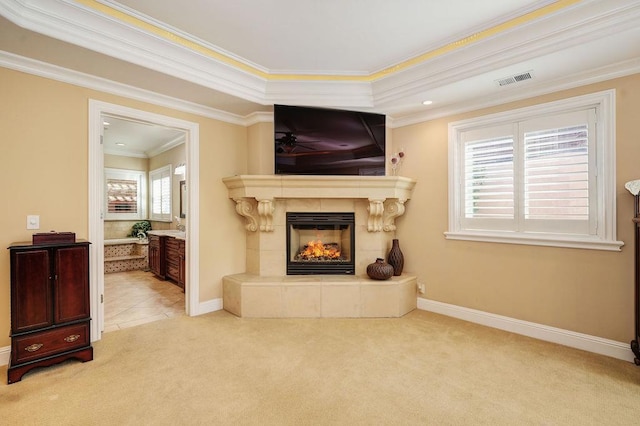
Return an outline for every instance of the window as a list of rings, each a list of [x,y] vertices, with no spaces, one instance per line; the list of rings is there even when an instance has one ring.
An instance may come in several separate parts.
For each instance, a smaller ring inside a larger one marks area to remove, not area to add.
[[[105,220],[137,220],[146,219],[146,204],[145,200],[146,194],[145,187],[146,183],[145,178],[145,172],[132,170],[105,168]]]
[[[150,190],[150,220],[167,221],[172,221],[171,202],[172,198],[171,185],[171,179],[172,175],[171,170],[171,165],[166,166],[149,172]]]
[[[614,91],[608,91],[449,124],[450,175],[449,180],[449,230],[445,234],[448,239],[457,239],[614,250],[619,250],[622,242],[615,241],[615,174]]]

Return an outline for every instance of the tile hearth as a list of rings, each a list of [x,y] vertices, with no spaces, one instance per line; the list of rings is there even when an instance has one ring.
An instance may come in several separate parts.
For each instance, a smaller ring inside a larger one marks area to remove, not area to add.
[[[355,318],[400,317],[415,309],[417,304],[416,277],[404,275],[383,281],[377,281],[364,276],[312,275],[276,277],[262,277],[250,274],[238,274],[223,277],[224,309],[240,317],[277,318]]]

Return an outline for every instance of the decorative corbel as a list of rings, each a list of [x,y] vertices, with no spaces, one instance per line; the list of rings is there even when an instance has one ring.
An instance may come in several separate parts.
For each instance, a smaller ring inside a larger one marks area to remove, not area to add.
[[[388,200],[384,203],[383,224],[383,230],[388,232],[389,231],[396,231],[395,219],[400,216],[404,214],[405,210],[404,204],[406,201],[406,199],[392,199]]]
[[[249,198],[233,198],[236,203],[236,212],[240,215],[246,218],[247,224],[246,222],[245,228],[249,231],[254,232],[258,230],[258,219],[256,216],[255,202]]]
[[[273,199],[258,199],[258,212],[260,219],[260,231],[271,232],[274,230],[273,223],[273,214],[275,210]]]
[[[382,218],[384,210],[384,198],[379,199],[375,199],[369,198],[369,205],[367,209],[369,213],[368,220],[367,228],[369,232],[379,232],[383,229],[382,226]]]

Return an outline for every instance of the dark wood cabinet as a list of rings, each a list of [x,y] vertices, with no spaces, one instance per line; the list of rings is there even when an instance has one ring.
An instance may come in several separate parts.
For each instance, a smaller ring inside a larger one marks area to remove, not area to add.
[[[186,281],[186,244],[185,240],[179,240],[178,262],[179,268],[179,277],[178,281],[181,287],[184,289]]]
[[[169,237],[166,239],[165,248],[166,274],[167,277],[177,283],[180,287],[184,289],[185,275],[184,269],[185,257],[185,244],[184,240]]]
[[[185,240],[163,235],[149,235],[149,269],[157,276],[162,279],[168,279],[174,282],[184,290],[186,280],[185,263]]]
[[[8,383],[20,381],[23,375],[33,368],[52,365],[71,358],[88,361],[93,359],[93,349],[90,344],[89,251],[89,242],[80,241],[71,243],[45,244],[17,243],[10,245],[11,289],[11,356],[8,371]]]
[[[165,243],[166,237],[162,236],[154,235],[148,235],[149,245],[148,253],[149,259],[149,268],[154,274],[163,279],[165,279]]]

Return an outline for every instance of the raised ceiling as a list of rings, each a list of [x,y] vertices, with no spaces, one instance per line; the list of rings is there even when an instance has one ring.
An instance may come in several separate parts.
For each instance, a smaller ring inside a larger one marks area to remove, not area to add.
[[[56,65],[47,72],[59,78],[65,70],[76,71],[75,77],[89,85],[119,83],[113,91],[121,94],[134,87],[136,97],[154,96],[166,103],[179,101],[184,109],[244,124],[272,110],[273,104],[308,105],[373,111],[386,114],[396,126],[640,72],[640,2],[636,0],[581,0],[537,1],[522,0],[446,1],[403,0],[392,2],[380,0],[280,0],[276,1],[226,0],[192,0],[185,2],[161,2],[150,0],[97,1],[93,0],[0,0],[0,65],[30,71],[44,64]],[[496,81],[527,72],[532,78],[501,87]],[[80,79],[83,74],[102,80]],[[427,99],[434,102],[427,107],[420,102]]]

